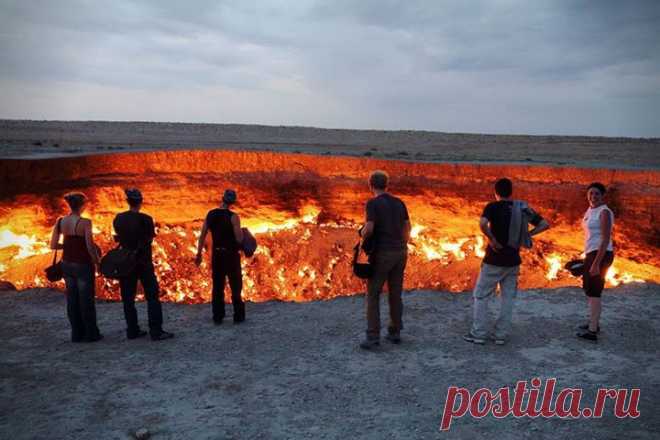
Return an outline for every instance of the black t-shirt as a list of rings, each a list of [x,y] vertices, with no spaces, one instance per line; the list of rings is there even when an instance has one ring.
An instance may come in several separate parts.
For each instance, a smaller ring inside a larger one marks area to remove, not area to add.
[[[206,219],[206,223],[208,228],[211,232],[213,240],[213,248],[218,249],[222,248],[222,250],[238,252],[239,248],[238,242],[236,240],[231,219],[234,214],[231,210],[217,208],[208,212]]]
[[[147,214],[130,211],[126,211],[117,215],[113,222],[113,226],[122,247],[128,249],[138,249],[138,259],[147,262],[151,262],[152,256],[151,244],[155,236],[155,231],[153,219]]]
[[[404,230],[405,222],[409,220],[408,212],[406,206],[399,198],[395,197],[388,193],[384,193],[369,200],[366,206],[367,221],[374,221],[374,250],[405,250],[407,245],[404,236]]]
[[[491,230],[496,239],[504,248],[496,252],[489,246],[486,247],[486,251],[483,263],[504,267],[510,267],[520,265],[521,261],[519,249],[510,247],[507,244],[509,240],[509,229],[511,220],[513,201],[500,200],[495,202],[488,203],[483,211],[482,216],[489,221]],[[532,225],[536,226],[542,221],[542,217],[527,206],[526,211],[529,221]]]

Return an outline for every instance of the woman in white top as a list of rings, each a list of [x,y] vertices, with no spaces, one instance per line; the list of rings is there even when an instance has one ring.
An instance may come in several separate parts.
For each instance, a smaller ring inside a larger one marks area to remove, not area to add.
[[[597,334],[599,330],[599,321],[601,313],[601,296],[605,282],[605,276],[613,260],[612,230],[614,222],[614,215],[605,203],[604,198],[607,189],[603,184],[596,182],[589,185],[587,195],[589,206],[582,221],[582,225],[585,233],[585,245],[584,252],[586,256],[585,260],[583,278],[583,288],[588,299],[590,316],[589,323],[581,326],[577,336],[588,340],[597,341]]]

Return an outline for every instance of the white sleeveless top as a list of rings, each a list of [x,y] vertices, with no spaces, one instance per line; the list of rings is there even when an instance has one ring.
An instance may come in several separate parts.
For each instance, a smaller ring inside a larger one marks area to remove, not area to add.
[[[610,213],[613,228],[614,224],[614,216],[611,210],[604,204],[594,208],[589,207],[585,213],[582,221],[582,225],[585,235],[584,252],[587,253],[598,250],[601,244],[603,239],[600,227],[600,214],[604,209]],[[611,235],[610,233],[610,239],[607,247],[607,251],[613,251],[613,245]]]

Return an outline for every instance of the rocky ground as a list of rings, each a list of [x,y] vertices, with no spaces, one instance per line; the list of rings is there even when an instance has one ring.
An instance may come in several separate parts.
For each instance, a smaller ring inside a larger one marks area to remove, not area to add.
[[[513,337],[507,346],[475,346],[461,340],[469,325],[471,295],[416,291],[405,295],[403,345],[384,344],[377,352],[364,352],[356,347],[364,327],[362,295],[304,304],[273,302],[248,305],[248,321],[238,327],[231,323],[216,327],[211,324],[209,305],[164,304],[166,328],[176,333],[176,339],[157,343],[147,340],[127,341],[124,336],[121,303],[98,303],[99,325],[106,339],[94,344],[68,343],[68,325],[62,293],[44,289],[0,294],[0,439],[130,438],[143,427],[156,439],[208,438],[243,439],[351,438],[388,439],[478,438],[655,439],[660,435],[660,400],[655,389],[660,383],[660,367],[658,363],[660,320],[660,285],[631,284],[605,291],[602,339],[596,344],[574,338],[574,326],[584,320],[585,300],[579,288],[521,291],[516,307]],[[640,418],[619,420],[612,415],[612,403],[607,405],[602,419],[456,418],[449,432],[438,432],[448,387],[457,384],[473,391],[481,387],[495,389],[536,377],[557,377],[559,387],[583,387],[587,403],[593,400],[597,387],[641,388]],[[140,319],[146,324],[145,304],[139,304]]]
[[[298,127],[230,124],[199,124],[132,122],[42,121],[0,120],[0,158],[25,157],[33,158],[127,151],[182,149],[219,149],[268,151],[338,155],[368,156],[430,162],[458,161],[494,163],[513,163],[598,167],[660,169],[660,138],[619,138],[572,136],[487,135],[404,130],[397,131],[330,129]]]
[[[604,301],[603,332],[597,345],[574,338],[574,326],[584,321],[585,301],[579,288],[521,291],[514,317],[514,335],[507,346],[475,346],[461,340],[470,323],[471,295],[436,292],[406,293],[404,344],[367,352],[356,348],[364,329],[363,296],[344,297],[325,302],[248,304],[248,321],[241,325],[212,326],[209,305],[164,304],[167,330],[177,333],[171,341],[125,340],[121,303],[98,303],[99,325],[106,339],[94,344],[70,344],[63,293],[44,289],[0,293],[0,439],[133,438],[138,430],[145,429],[156,439],[218,438],[229,439],[345,438],[394,439],[474,438],[654,439],[660,437],[660,398],[654,391],[659,384],[660,285],[630,284],[607,290]],[[184,149],[238,149],[382,157],[419,161],[458,161],[649,169],[660,169],[660,139],[455,134],[411,131],[337,130],[299,127],[271,127],[250,125],[8,121],[0,119],[0,158],[37,158],[121,151]],[[640,418],[616,419],[609,402],[602,419],[456,418],[449,432],[438,432],[448,387],[455,385],[474,391],[484,386],[493,390],[535,377],[557,377],[559,387],[582,387],[589,406],[598,388],[641,388]],[[140,319],[146,324],[145,304],[139,304]]]

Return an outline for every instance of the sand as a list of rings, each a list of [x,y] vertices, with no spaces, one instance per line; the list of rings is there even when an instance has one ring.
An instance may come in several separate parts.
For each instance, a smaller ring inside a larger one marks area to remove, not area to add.
[[[0,439],[79,438],[127,439],[144,427],[157,439],[208,438],[240,439],[335,438],[401,439],[548,438],[577,439],[656,439],[660,431],[660,399],[654,389],[659,383],[660,286],[633,284],[605,290],[602,338],[595,344],[574,338],[574,326],[584,320],[585,300],[579,288],[521,291],[516,307],[512,340],[505,346],[467,344],[461,337],[469,327],[471,295],[436,292],[406,293],[403,340],[400,346],[385,344],[373,353],[356,348],[364,329],[363,296],[345,297],[325,302],[248,304],[248,320],[239,327],[230,323],[217,327],[211,324],[209,305],[164,304],[165,328],[176,333],[175,339],[162,342],[125,340],[121,303],[98,303],[99,325],[106,339],[94,344],[70,344],[63,295],[46,289],[0,294],[0,334],[4,343],[0,346]],[[589,405],[599,387],[641,387],[640,418],[616,419],[609,403],[602,419],[461,418],[455,419],[449,432],[438,431],[448,387],[457,384],[473,391],[480,387],[495,389],[535,377],[556,377],[560,387],[582,387]],[[145,304],[139,304],[139,317],[146,326]]]

